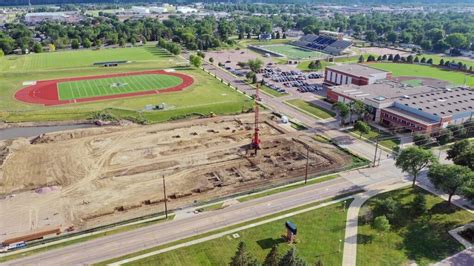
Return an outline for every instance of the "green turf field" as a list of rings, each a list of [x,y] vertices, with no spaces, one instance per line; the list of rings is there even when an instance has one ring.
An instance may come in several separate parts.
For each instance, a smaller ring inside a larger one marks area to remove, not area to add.
[[[6,56],[0,58],[0,72],[9,72],[38,71],[52,69],[83,68],[92,66],[94,62],[113,61],[130,61],[129,64],[135,64],[142,61],[159,63],[163,68],[175,65],[182,60],[170,55],[165,51],[152,45],[141,47],[108,49],[92,50],[88,49],[82,50],[77,50],[61,51],[49,53],[45,53],[14,56]]]
[[[106,78],[85,80],[62,82],[58,84],[59,94],[60,100],[68,100],[118,94],[130,93],[142,91],[154,90],[158,90],[173,87],[179,85],[182,81],[182,79],[178,77],[169,75],[153,74],[147,74],[143,75],[137,75],[125,76]]]
[[[327,55],[326,54],[319,52],[300,48],[296,46],[285,44],[278,44],[274,45],[264,45],[259,47],[261,47],[272,52],[273,52],[285,55],[287,58],[292,59],[312,59],[323,58]]]
[[[151,123],[165,121],[182,118],[191,115],[207,115],[212,112],[218,115],[225,114],[235,114],[252,109],[253,101],[244,95],[229,87],[203,71],[183,66],[183,58],[171,55],[151,44],[145,47],[106,49],[96,51],[88,50],[70,51],[21,56],[6,56],[0,59],[0,121],[13,122],[38,121],[80,120],[94,117],[95,112],[104,111],[120,118],[128,118]],[[191,76],[195,82],[184,91],[106,100],[94,102],[78,103],[46,107],[42,105],[28,104],[18,101],[14,97],[15,92],[22,88],[25,81],[48,80],[84,76],[104,75],[118,73],[126,73],[136,71],[156,70],[174,68],[178,72]],[[117,67],[101,67],[93,66],[93,62],[129,60],[132,63],[122,64]],[[171,108],[166,110],[156,111],[143,111],[146,105],[155,105],[164,103]],[[15,68],[10,68],[13,62],[24,62],[20,64],[17,63]],[[42,65],[42,68],[36,68],[31,65],[34,61],[37,66]],[[54,56],[58,61],[51,60],[49,56]]]
[[[447,81],[453,84],[458,85],[462,85],[465,83],[469,86],[474,86],[474,76],[465,74],[461,72],[446,70],[435,67],[413,64],[382,63],[370,63],[370,66],[392,72],[394,77],[403,76],[411,76],[433,78]]]

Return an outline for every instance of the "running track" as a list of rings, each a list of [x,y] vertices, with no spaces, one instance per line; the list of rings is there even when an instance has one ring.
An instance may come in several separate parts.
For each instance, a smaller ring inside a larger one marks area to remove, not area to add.
[[[15,95],[16,99],[23,102],[35,104],[42,104],[46,106],[52,106],[72,103],[87,102],[128,97],[134,96],[149,95],[155,94],[180,91],[193,84],[193,78],[187,75],[175,72],[169,72],[162,70],[154,70],[152,71],[146,71],[123,73],[104,75],[90,76],[67,78],[52,80],[37,81],[35,85],[28,86],[18,91]],[[123,76],[142,75],[145,74],[155,74],[170,75],[178,77],[182,79],[182,83],[174,87],[158,90],[159,89],[154,90],[142,91],[129,93],[109,95],[75,99],[71,100],[59,100],[58,83],[62,82],[97,79]]]

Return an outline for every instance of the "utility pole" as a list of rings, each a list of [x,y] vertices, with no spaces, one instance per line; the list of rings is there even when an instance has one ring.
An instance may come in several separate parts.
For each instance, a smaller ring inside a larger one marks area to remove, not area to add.
[[[307,184],[308,174],[309,157],[309,147],[308,145],[304,145],[306,146],[306,160],[305,175],[305,184]]]
[[[167,200],[166,190],[165,177],[166,176],[162,175],[163,185],[163,192],[164,196],[163,194],[165,209],[165,218],[168,219],[168,215]]]
[[[373,167],[377,166],[374,164],[376,164],[377,154],[379,142],[380,135],[378,135],[376,140],[375,153],[374,152]]]

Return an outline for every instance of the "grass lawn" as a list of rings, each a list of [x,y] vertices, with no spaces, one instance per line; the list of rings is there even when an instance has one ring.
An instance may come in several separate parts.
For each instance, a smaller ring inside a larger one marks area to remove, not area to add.
[[[277,44],[273,45],[262,45],[261,47],[267,50],[284,55],[289,59],[312,59],[323,58],[328,55],[323,53],[311,50],[301,48],[293,45],[285,44]]]
[[[144,75],[135,75],[95,79],[63,82],[58,83],[59,96],[60,100],[68,100],[108,95],[130,93],[141,91],[156,90],[164,89],[176,86],[182,83],[182,79],[176,76],[156,74],[146,74]]]
[[[400,226],[393,226],[387,233],[380,233],[373,228],[370,224],[360,224],[359,229],[357,255],[357,265],[408,265],[411,260],[415,261],[420,265],[427,265],[439,261],[464,249],[464,247],[448,234],[448,231],[465,224],[474,221],[474,215],[466,211],[456,207],[450,207],[447,202],[442,199],[419,188],[406,188],[379,195],[367,201],[361,210],[361,214],[373,207],[375,200],[390,197],[403,205],[402,213],[398,216],[401,221]],[[422,194],[426,200],[427,206],[427,212],[419,217],[414,217],[409,211],[410,205],[416,194]]]
[[[335,117],[335,113],[331,111],[322,108],[309,102],[304,101],[299,99],[293,99],[285,102],[288,103],[288,104],[304,111],[318,118],[322,119],[326,119],[330,118]]]
[[[344,208],[344,203],[338,203],[325,207],[248,229],[238,232],[240,237],[236,239],[232,238],[230,235],[198,244],[161,254],[130,263],[130,264],[149,265],[157,264],[162,265],[227,265],[234,254],[238,244],[241,241],[245,242],[249,250],[261,263],[273,245],[278,245],[280,254],[285,253],[290,247],[282,238],[286,231],[284,227],[285,221],[289,220],[295,223],[298,227],[298,233],[296,246],[298,255],[310,264],[320,259],[324,265],[341,265],[342,261],[342,252],[339,252],[340,245],[339,240],[344,238],[346,213],[349,202],[348,200]]]
[[[217,204],[208,205],[210,206],[203,207],[196,209],[196,210],[200,212],[211,211],[218,210],[223,208],[223,203],[215,203]]]
[[[425,57],[427,61],[430,57],[433,61],[433,64],[439,64],[439,63],[442,58],[445,62],[448,61],[453,62],[453,61],[457,63],[460,62],[467,65],[468,67],[473,66],[474,68],[474,60],[464,59],[459,58],[450,56],[442,56],[435,54],[420,54],[422,55],[418,55],[418,57],[420,60],[424,57]]]
[[[305,186],[323,182],[331,180],[336,178],[340,176],[336,174],[334,175],[330,175],[317,178],[312,178],[308,180],[307,184],[301,183],[299,183],[271,190],[265,191],[266,192],[252,194],[248,196],[244,197],[238,199],[239,202],[243,202],[267,196],[278,193]]]
[[[474,86],[474,76],[466,75],[465,73],[441,69],[436,67],[432,67],[423,65],[411,64],[385,63],[369,63],[370,66],[385,70],[392,72],[394,77],[403,76],[412,76],[432,78],[444,80],[457,85],[461,85],[465,83],[470,86]]]
[[[309,65],[312,61],[306,61],[300,62],[297,66],[298,69],[304,71],[315,71],[320,72],[324,71],[325,67],[328,66],[334,65],[334,63],[329,62],[322,60],[320,61],[322,67],[319,69],[311,69],[310,70]]]
[[[369,133],[367,134],[362,134],[362,138],[363,137],[370,140],[375,142],[379,135],[381,139],[394,137],[394,136],[386,132],[377,130],[376,128],[372,127]],[[397,138],[395,139],[390,139],[382,140],[378,143],[382,146],[391,149],[393,149],[400,144],[400,140]],[[353,133],[358,137],[360,136],[360,132],[356,130],[352,129],[349,131]]]
[[[265,93],[275,97],[281,97],[286,95],[288,94],[281,93],[277,91],[272,89],[265,85],[264,85],[259,88]]]
[[[179,63],[183,61],[152,46],[147,47],[106,49],[96,51],[88,50],[71,51],[20,56],[15,60],[9,60],[10,56],[0,58],[0,108],[0,121],[12,122],[74,120],[91,118],[95,112],[104,110],[113,111],[119,118],[126,117],[139,117],[151,123],[177,119],[192,115],[206,115],[212,112],[216,114],[235,114],[252,108],[252,102],[248,97],[230,88],[204,72],[200,70],[184,67]],[[107,100],[94,102],[78,103],[47,107],[40,105],[23,103],[14,99],[15,92],[23,87],[23,81],[40,80],[130,72],[134,71],[155,70],[164,68],[173,68],[182,73],[192,76],[195,82],[184,91]],[[106,68],[91,65],[94,62],[112,60],[128,60],[133,62],[114,67]],[[164,102],[170,107],[168,110],[143,112],[144,107],[149,104],[156,105]],[[53,61],[49,56],[60,56],[57,60],[64,61],[64,68],[61,62]],[[17,61],[15,68],[10,68],[3,64],[8,61],[7,65],[13,66],[11,61]],[[30,64],[42,65],[44,68],[31,68]],[[95,57],[87,57],[91,54],[96,55]]]

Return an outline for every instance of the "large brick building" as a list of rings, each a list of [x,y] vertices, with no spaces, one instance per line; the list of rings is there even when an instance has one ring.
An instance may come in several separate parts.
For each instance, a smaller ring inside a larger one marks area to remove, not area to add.
[[[470,89],[458,87],[451,88],[430,86],[423,85],[417,86],[411,86],[403,83],[387,80],[383,80],[370,85],[363,86],[359,86],[352,84],[330,87],[327,93],[328,100],[334,102],[338,101],[348,103],[352,101],[359,100],[364,102],[373,120],[388,127],[405,129],[411,131],[421,131],[429,133],[434,133],[450,124],[460,124],[469,119],[472,118],[474,110],[474,92]]]
[[[336,85],[354,84],[360,86],[372,84],[379,80],[387,79],[391,79],[392,76],[390,72],[385,71],[370,67],[365,65],[359,64],[340,64],[342,65],[329,66],[325,68],[325,78],[324,83],[329,86]]]

